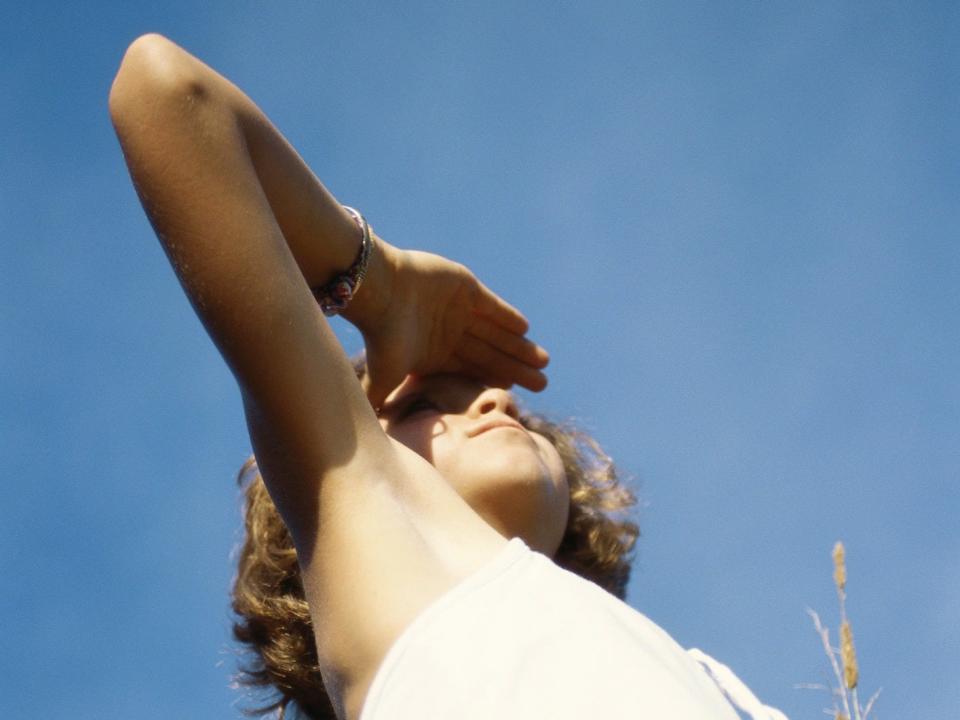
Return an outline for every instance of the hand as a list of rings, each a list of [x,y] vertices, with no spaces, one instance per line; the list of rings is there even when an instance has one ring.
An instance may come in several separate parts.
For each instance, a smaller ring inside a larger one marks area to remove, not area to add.
[[[548,382],[542,370],[550,361],[546,350],[524,337],[529,323],[522,314],[486,287],[464,266],[437,255],[423,252],[398,250],[378,239],[376,251],[383,253],[387,270],[365,280],[377,282],[379,287],[368,289],[378,297],[365,303],[368,308],[377,307],[377,312],[367,312],[365,317],[348,317],[362,332],[366,344],[367,373],[363,386],[372,405],[378,409],[388,395],[409,374],[423,375],[440,372],[465,374],[491,385],[506,387],[516,384],[534,391],[541,391]]]

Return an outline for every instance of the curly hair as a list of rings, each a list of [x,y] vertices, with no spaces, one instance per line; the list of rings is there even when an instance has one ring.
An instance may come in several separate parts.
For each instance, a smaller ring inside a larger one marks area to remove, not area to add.
[[[237,617],[233,627],[234,636],[245,648],[247,658],[238,671],[237,684],[253,689],[272,690],[265,704],[244,711],[250,715],[265,715],[276,710],[278,718],[298,717],[313,720],[333,720],[337,718],[321,677],[311,621],[292,539],[273,503],[251,455],[238,473],[238,482],[244,489],[245,537],[238,558],[238,572],[232,589],[232,608]],[[525,427],[546,437],[557,449],[562,460],[570,489],[570,510],[567,527],[553,561],[624,600],[629,578],[633,549],[640,530],[630,515],[637,497],[621,480],[613,463],[594,439],[570,423],[556,423],[541,415],[521,410],[520,421]],[[358,376],[364,370],[358,365]]]

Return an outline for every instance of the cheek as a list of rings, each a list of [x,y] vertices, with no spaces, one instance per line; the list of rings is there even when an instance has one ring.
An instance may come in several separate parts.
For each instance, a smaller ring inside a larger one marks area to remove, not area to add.
[[[425,437],[424,444],[426,449],[424,454],[439,473],[450,482],[460,477],[463,473],[462,462],[469,466],[469,458],[463,457],[463,448],[452,441],[448,434],[435,427],[436,432]]]
[[[557,450],[550,441],[544,437],[539,435],[534,435],[540,447],[545,466],[549,469],[551,479],[556,489],[566,495],[569,495],[569,486],[563,462]]]

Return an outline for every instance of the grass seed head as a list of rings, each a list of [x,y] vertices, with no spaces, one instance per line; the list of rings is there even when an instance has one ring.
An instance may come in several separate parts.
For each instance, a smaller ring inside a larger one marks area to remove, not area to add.
[[[842,542],[838,541],[834,546],[832,555],[834,564],[834,580],[838,590],[843,591],[845,590],[846,581],[845,550]]]
[[[844,621],[841,625],[840,629],[841,641],[841,655],[844,673],[844,681],[847,689],[853,689],[857,686],[858,678],[858,669],[851,627],[849,621]]]

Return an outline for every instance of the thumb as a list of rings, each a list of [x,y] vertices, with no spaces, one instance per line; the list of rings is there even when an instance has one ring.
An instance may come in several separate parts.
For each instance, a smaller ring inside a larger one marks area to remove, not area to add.
[[[389,394],[403,379],[403,375],[394,371],[392,363],[384,363],[378,354],[369,354],[367,358],[367,370],[361,382],[362,387],[371,405],[375,410],[379,411]]]

